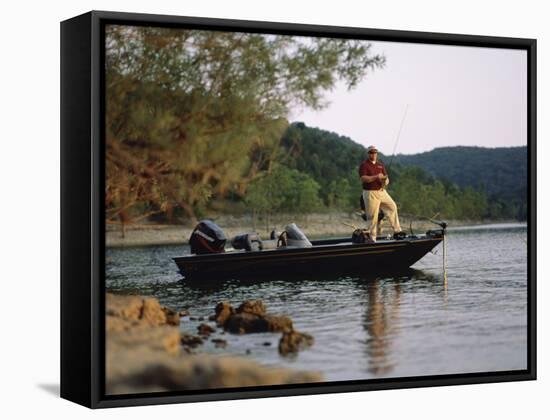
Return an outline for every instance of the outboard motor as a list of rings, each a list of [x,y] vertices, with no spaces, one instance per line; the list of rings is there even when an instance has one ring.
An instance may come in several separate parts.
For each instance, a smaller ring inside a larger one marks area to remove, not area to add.
[[[191,247],[191,252],[198,255],[202,254],[217,253],[221,253],[225,251],[224,249],[226,242],[226,238],[222,229],[212,221],[207,219],[205,219],[200,221],[194,229],[189,240],[189,243]]]
[[[262,242],[258,234],[254,232],[247,233],[241,234],[236,236],[232,239],[231,244],[235,249],[244,249],[247,251],[257,251],[261,249]]]
[[[285,230],[286,234],[286,242],[287,246],[306,247],[312,247],[312,245],[303,232],[297,227],[295,223],[286,226]]]

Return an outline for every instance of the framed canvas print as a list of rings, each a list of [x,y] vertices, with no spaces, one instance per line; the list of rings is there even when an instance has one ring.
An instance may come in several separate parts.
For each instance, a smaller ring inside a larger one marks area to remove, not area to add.
[[[61,23],[61,292],[61,396],[92,408],[536,379],[535,167],[536,145],[536,40],[525,39],[106,12],[90,12]]]

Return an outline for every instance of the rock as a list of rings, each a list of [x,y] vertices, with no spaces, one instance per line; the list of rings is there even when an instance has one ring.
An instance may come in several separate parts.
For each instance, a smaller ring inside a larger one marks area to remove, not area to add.
[[[105,321],[107,351],[118,353],[123,353],[129,349],[145,349],[151,351],[159,351],[174,355],[179,353],[180,334],[178,329],[169,325],[164,311],[157,299],[147,297],[131,296],[123,296],[111,294],[106,294],[106,314]]]
[[[237,313],[247,313],[262,316],[266,315],[266,307],[264,303],[260,300],[253,301],[247,300],[242,303],[236,310]]]
[[[135,320],[130,320],[111,315],[106,314],[105,323],[105,327],[106,333],[120,332],[128,330],[139,325],[139,321]]]
[[[227,345],[227,341],[222,339],[212,339],[211,341],[214,343],[216,348],[225,348]]]
[[[110,395],[117,394],[141,393],[229,388],[236,388],[252,386],[262,386],[319,382],[323,379],[320,374],[313,372],[303,372],[280,368],[269,368],[261,366],[255,362],[244,358],[228,357],[222,357],[204,354],[186,354],[181,356],[173,357],[145,351],[132,351],[123,357],[119,354],[107,354],[106,365],[106,393]]]
[[[180,318],[179,313],[174,310],[170,308],[165,307],[161,307],[165,315],[166,319],[166,323],[170,325],[179,326],[180,324]]]
[[[284,316],[266,315],[264,319],[268,322],[268,332],[279,332],[287,330],[293,330],[293,325],[292,320],[288,317]]]
[[[154,298],[144,298],[143,302],[143,306],[142,313],[140,319],[145,321],[154,326],[159,325],[165,324],[167,320],[166,316],[160,305],[159,301]]]
[[[110,334],[108,335],[107,342],[108,351],[119,352],[124,352],[129,349],[143,348],[153,351],[165,352],[172,355],[178,355],[180,347],[180,334],[178,329],[171,326],[162,326],[143,328],[130,328],[123,331],[118,331],[114,334],[112,329]]]
[[[197,336],[193,336],[189,334],[183,334],[181,337],[181,344],[194,348],[198,346],[203,344],[203,340],[201,337]]]
[[[312,372],[299,372],[287,369],[273,369],[264,367],[244,358],[224,357],[194,353],[191,349],[203,343],[200,337],[187,334],[180,336],[179,328],[170,325],[171,312],[163,310],[156,299],[133,296],[106,295],[106,353],[105,366],[106,394],[113,395],[173,391],[213,389],[217,388],[290,384],[322,381],[322,375]],[[217,339],[212,341],[218,346],[226,344],[225,340]]]
[[[248,313],[240,313],[232,316],[228,319],[224,326],[229,332],[237,334],[248,333],[273,332],[283,331],[285,329],[292,329],[292,322],[288,317],[268,315],[262,317],[260,316]]]
[[[293,328],[292,321],[287,316],[280,316],[270,315],[266,313],[266,306],[261,300],[255,301],[246,301],[241,304],[235,312],[228,302],[222,302],[217,305],[215,309],[216,313],[216,319],[219,325],[223,326],[225,330],[235,334],[269,332],[277,332]]]
[[[140,328],[145,325],[154,326],[169,324],[170,325],[179,325],[179,320],[175,310],[165,307],[161,307],[158,300],[150,297],[128,296],[124,296],[106,293],[106,316],[108,317],[107,328],[113,328],[117,330],[121,330],[121,323],[126,323],[132,321],[140,322]]]
[[[197,327],[199,335],[204,336],[208,336],[212,333],[215,332],[214,328],[213,328],[207,324],[203,324],[205,323],[201,324]]]
[[[216,305],[214,319],[219,326],[223,326],[229,317],[233,315],[235,311],[231,305],[227,302],[221,302]]]
[[[106,307],[106,315],[118,317],[127,320],[138,320],[141,316],[143,305],[143,298],[136,296],[125,296],[115,295],[107,292],[105,301]]]
[[[246,314],[234,314],[228,318],[223,327],[230,332],[236,334],[241,334],[255,332],[262,332],[267,330],[267,323],[261,318],[255,315],[244,313]]]
[[[301,333],[293,330],[285,330],[279,342],[279,353],[282,355],[286,355],[290,353],[295,353],[313,345],[314,340],[313,336],[305,333]]]

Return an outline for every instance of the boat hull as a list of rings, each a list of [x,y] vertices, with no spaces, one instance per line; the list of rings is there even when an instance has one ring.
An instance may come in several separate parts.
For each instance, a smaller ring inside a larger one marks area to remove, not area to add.
[[[217,254],[191,255],[173,258],[185,280],[200,279],[215,280],[223,278],[244,278],[293,274],[314,275],[327,272],[345,275],[356,274],[372,274],[403,269],[413,265],[442,241],[444,234],[395,240],[379,241],[373,244],[353,244],[349,242],[341,242],[337,239],[330,240],[312,241],[313,248],[287,248],[250,252],[229,252]]]

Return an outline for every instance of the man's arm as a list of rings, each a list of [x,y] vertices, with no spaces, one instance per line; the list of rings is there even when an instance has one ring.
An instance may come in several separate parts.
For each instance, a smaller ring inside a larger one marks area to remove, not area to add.
[[[365,175],[361,176],[361,179],[363,182],[370,183],[380,179],[382,181],[385,177],[386,176],[380,173],[381,174],[373,175]]]

